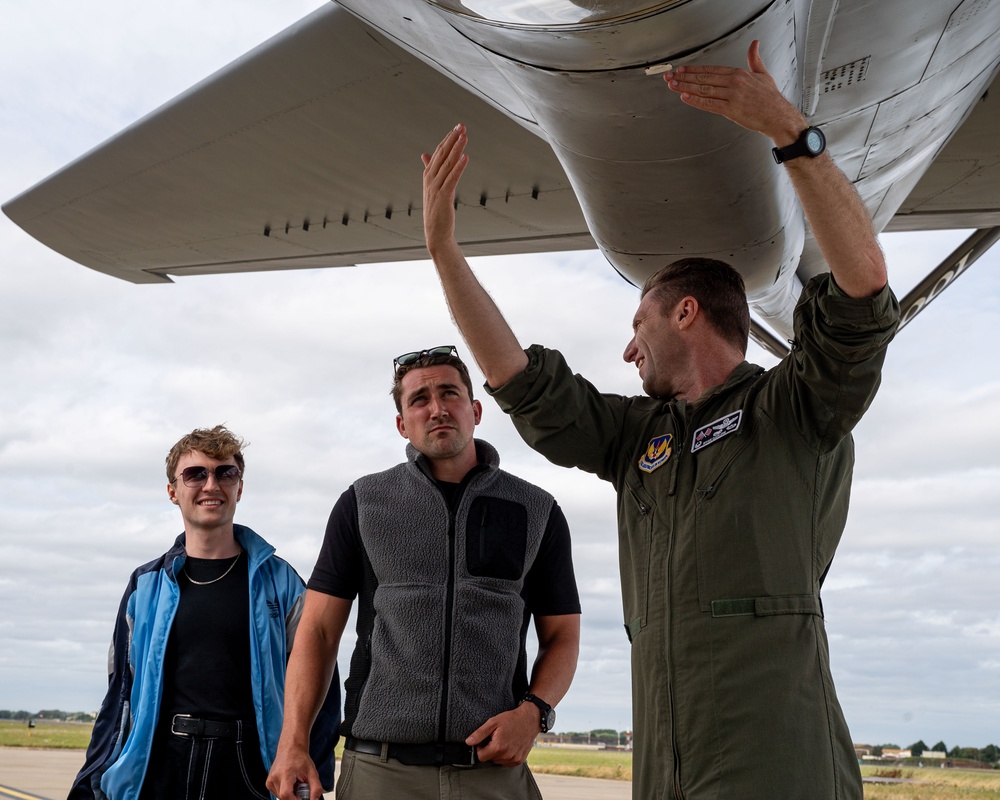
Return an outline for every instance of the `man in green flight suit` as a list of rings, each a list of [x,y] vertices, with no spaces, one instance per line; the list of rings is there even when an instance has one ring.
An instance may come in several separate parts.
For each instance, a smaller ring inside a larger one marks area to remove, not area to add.
[[[646,281],[623,358],[637,367],[647,398],[606,395],[572,372],[559,352],[536,346],[523,350],[501,314],[469,268],[454,238],[454,193],[467,161],[465,128],[459,124],[424,161],[424,220],[428,249],[437,266],[452,314],[480,365],[491,392],[529,444],[557,464],[582,468],[614,484],[618,495],[619,547],[625,621],[632,647],[634,742],[633,795],[638,798],[818,800],[862,797],[860,772],[832,681],[819,591],[845,526],[854,458],[851,431],[874,398],[886,347],[898,325],[899,307],[888,286],[884,259],[865,208],[853,188],[822,148],[785,151],[785,167],[831,272],[807,284],[796,309],[793,351],[769,372],[745,362],[749,317],[742,279],[730,266],[707,259],[686,259],[667,266]],[[805,118],[779,91],[752,43],[748,69],[684,66],[663,76],[685,103],[766,135],[780,148],[811,144]]]

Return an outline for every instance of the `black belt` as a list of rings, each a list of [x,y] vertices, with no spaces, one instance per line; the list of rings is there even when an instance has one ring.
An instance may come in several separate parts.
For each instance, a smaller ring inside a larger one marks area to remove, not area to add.
[[[460,743],[443,743],[413,744],[387,744],[387,756],[407,765],[426,766],[436,765],[473,766],[478,763],[476,748]],[[348,736],[345,742],[345,748],[355,752],[381,756],[383,751],[383,742],[363,740]]]
[[[231,721],[219,721],[195,718],[185,714],[177,714],[172,717],[171,732],[181,736],[190,736],[206,738],[220,738],[235,739],[239,738],[240,728],[239,722]]]

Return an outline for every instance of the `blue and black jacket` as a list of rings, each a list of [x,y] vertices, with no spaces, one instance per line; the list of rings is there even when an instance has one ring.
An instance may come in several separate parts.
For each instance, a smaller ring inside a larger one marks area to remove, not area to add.
[[[69,794],[69,800],[135,800],[139,797],[149,759],[163,691],[162,671],[168,638],[181,593],[176,578],[186,559],[183,533],[168,552],[134,571],[121,602],[109,655],[109,688],[97,718],[85,762]],[[269,770],[275,755],[282,725],[285,667],[302,610],[305,587],[295,570],[275,553],[274,548],[248,527],[235,525],[235,536],[248,555],[251,630],[251,681],[263,765]],[[341,717],[339,673],[335,669],[329,692],[313,727],[310,750],[324,787],[332,788],[334,773],[334,751]]]

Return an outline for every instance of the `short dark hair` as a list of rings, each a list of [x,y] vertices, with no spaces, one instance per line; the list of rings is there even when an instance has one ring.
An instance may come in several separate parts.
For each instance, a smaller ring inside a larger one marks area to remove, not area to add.
[[[738,348],[745,356],[748,343],[750,318],[743,278],[731,265],[718,260],[700,257],[688,257],[672,262],[649,277],[642,287],[641,298],[651,293],[666,313],[685,296],[692,296],[697,300],[708,321],[724,339]]]
[[[433,356],[429,355],[423,355],[411,363],[397,367],[391,392],[398,414],[402,412],[402,379],[409,372],[416,369],[438,366],[450,366],[456,369],[467,389],[470,402],[474,401],[474,395],[472,381],[467,366],[458,356],[450,355]]]
[[[238,437],[222,425],[218,425],[211,429],[196,429],[183,437],[172,447],[166,458],[166,474],[171,484],[176,478],[176,468],[181,456],[193,451],[201,452],[214,459],[223,460],[233,457],[243,475],[245,466],[242,451],[248,443]]]

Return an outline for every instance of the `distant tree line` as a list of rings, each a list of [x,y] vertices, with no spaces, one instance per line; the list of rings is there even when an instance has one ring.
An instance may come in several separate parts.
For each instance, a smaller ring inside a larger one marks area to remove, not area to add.
[[[923,740],[919,740],[908,747],[913,758],[920,758],[926,751],[943,752],[949,758],[976,761],[986,763],[997,763],[1000,759],[1000,748],[993,743],[981,748],[955,746],[949,749],[944,741],[939,741],[931,747],[927,746]],[[893,743],[887,743],[872,747],[872,754],[880,757],[885,749],[904,749]]]
[[[6,710],[0,710],[0,719],[20,721],[27,721],[31,719],[58,720],[58,721],[89,722],[94,721],[94,714],[86,712],[66,712],[56,709],[46,709],[36,712],[30,712],[23,710],[14,711]]]

